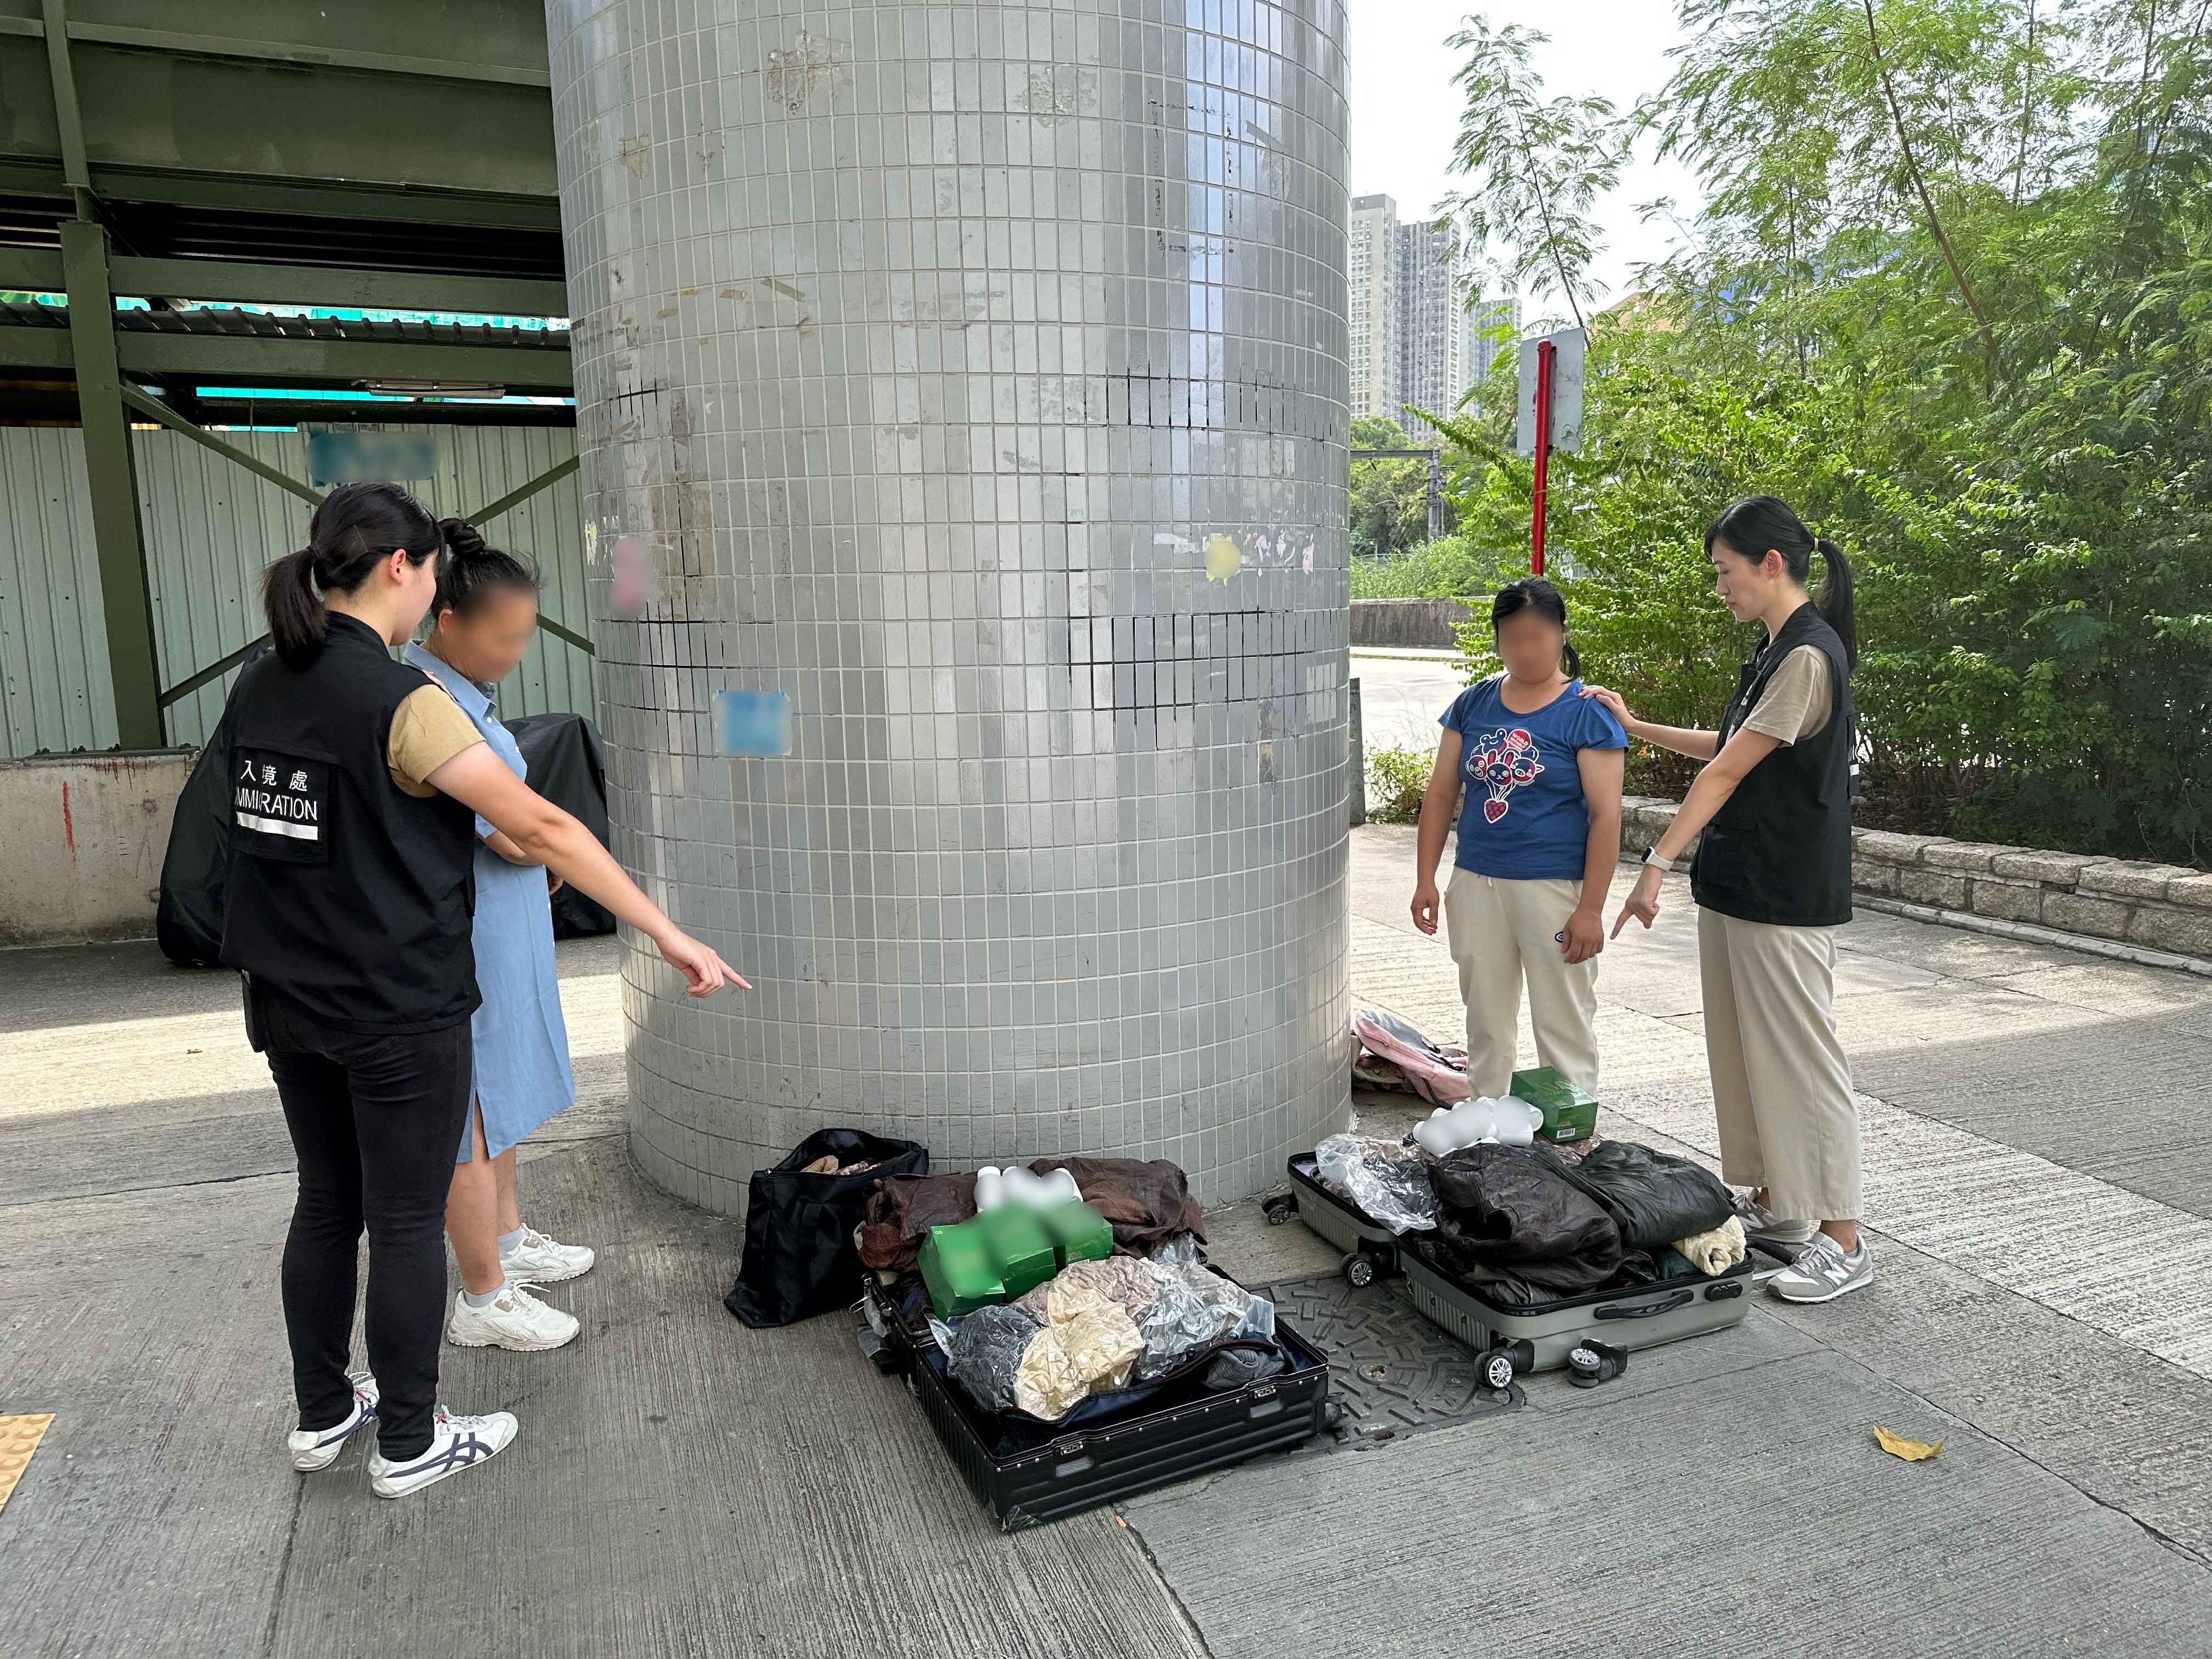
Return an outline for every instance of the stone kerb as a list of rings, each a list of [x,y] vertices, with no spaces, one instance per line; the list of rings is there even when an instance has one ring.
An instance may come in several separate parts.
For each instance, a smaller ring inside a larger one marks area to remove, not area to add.
[[[2212,958],[2212,874],[2172,866],[1869,830],[1854,830],[1853,884],[1859,893],[2003,922],[2027,924],[2190,957]],[[1624,848],[1633,857],[1657,839],[1674,816],[1677,803],[1658,798],[1628,797],[1624,803]]]

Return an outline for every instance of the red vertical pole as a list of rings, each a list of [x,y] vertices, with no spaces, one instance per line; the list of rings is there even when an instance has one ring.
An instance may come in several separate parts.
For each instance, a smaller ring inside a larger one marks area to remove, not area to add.
[[[1531,574],[1540,577],[1544,574],[1547,497],[1554,362],[1557,347],[1550,338],[1535,343],[1538,356],[1535,393]]]

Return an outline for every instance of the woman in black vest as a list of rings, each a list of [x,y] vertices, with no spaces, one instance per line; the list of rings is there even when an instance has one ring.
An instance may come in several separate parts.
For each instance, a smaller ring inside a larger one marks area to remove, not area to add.
[[[441,1328],[445,1300],[444,1210],[471,1088],[471,1015],[479,1002],[471,943],[476,813],[650,939],[698,997],[738,979],[714,951],[685,936],[638,890],[583,824],[533,793],[495,755],[447,691],[389,653],[411,636],[435,594],[442,534],[428,511],[396,484],[355,483],[335,488],[315,509],[309,547],[278,561],[266,574],[264,593],[274,649],[240,675],[226,719],[233,732],[230,878],[221,958],[246,975],[248,1038],[268,1059],[299,1159],[299,1194],[282,1261],[282,1289],[300,1418],[287,1447],[295,1469],[328,1468],[354,1431],[376,1421],[380,1448],[368,1462],[373,1491],[397,1498],[503,1449],[518,1426],[513,1415],[449,1416],[436,1403]],[[364,1322],[369,1373],[349,1373],[358,1242],[365,1225],[371,1249]]]
[[[1592,688],[1633,736],[1707,763],[1644,864],[1612,931],[1616,937],[1631,915],[1650,927],[1658,913],[1663,872],[1704,831],[1690,874],[1697,907],[1705,1023],[1725,1179],[1758,1189],[1755,1236],[1799,1249],[1796,1265],[1769,1282],[1790,1301],[1826,1302],[1872,1282],[1871,1255],[1860,1237],[1860,1133],[1848,1068],[1834,1030],[1832,992],[1836,928],[1850,919],[1851,807],[1856,735],[1849,676],[1856,661],[1850,568],[1838,547],[1808,532],[1792,509],[1774,496],[1753,496],[1729,507],[1705,534],[1718,597],[1738,621],[1759,620],[1766,640],[1744,668],[1717,732],[1656,726],[1637,720],[1613,691]],[[1817,550],[1826,570],[1817,602],[1806,591],[1811,556]]]

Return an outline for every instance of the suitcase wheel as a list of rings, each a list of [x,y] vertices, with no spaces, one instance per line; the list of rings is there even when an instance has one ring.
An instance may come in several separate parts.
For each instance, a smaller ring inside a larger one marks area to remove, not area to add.
[[[1510,1389],[1515,1376],[1515,1370],[1510,1354],[1501,1349],[1492,1349],[1482,1356],[1479,1363],[1480,1380],[1484,1387],[1494,1392],[1503,1394]]]
[[[1262,1212],[1267,1223],[1271,1225],[1285,1224],[1294,1218],[1297,1212],[1296,1197],[1292,1194],[1284,1193],[1263,1202]]]
[[[1376,1276],[1376,1265],[1371,1257],[1361,1252],[1355,1251],[1346,1255],[1342,1262],[1342,1272],[1348,1282],[1356,1287],[1364,1287],[1372,1284]]]

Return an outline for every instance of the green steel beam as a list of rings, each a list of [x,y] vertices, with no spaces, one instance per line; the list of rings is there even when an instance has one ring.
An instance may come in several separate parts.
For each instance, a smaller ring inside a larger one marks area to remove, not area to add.
[[[127,420],[125,416],[111,295],[107,286],[106,233],[97,222],[74,220],[60,227],[82,428],[119,744],[127,750],[162,747],[164,734],[149,589],[139,522]]]
[[[582,651],[588,656],[596,658],[596,647],[591,641],[545,615],[541,611],[538,617],[538,623],[545,631]]]
[[[198,671],[184,681],[161,693],[159,699],[161,707],[166,708],[220,677],[241,663],[258,648],[269,643],[270,635],[264,634],[213,664]]]
[[[368,270],[240,263],[216,260],[118,257],[112,263],[112,279],[118,291],[129,294],[239,302],[474,313],[524,316],[566,316],[568,295],[563,282],[409,273]],[[0,270],[6,270],[6,251],[0,251]]]
[[[91,180],[75,80],[72,71],[64,0],[42,0],[43,26],[64,179],[72,190],[89,191]]]
[[[69,38],[94,43],[203,57],[242,58],[398,75],[550,88],[547,70],[343,49],[334,49],[290,43],[103,24],[74,23],[68,25]]]
[[[565,392],[573,381],[569,353],[561,349],[177,333],[122,331],[116,336],[122,366],[133,373],[352,381],[379,380],[439,380],[465,384],[493,384]]]
[[[119,396],[125,404],[275,483],[313,505],[320,504],[322,493],[258,459],[249,453],[228,444],[163,404],[129,386],[120,388]]]
[[[0,248],[0,288],[40,292],[60,292],[64,287],[63,264],[58,251],[36,248]]]
[[[66,329],[23,326],[0,326],[0,367],[16,368],[69,369],[72,364],[70,331]]]
[[[145,167],[100,165],[94,168],[94,186],[104,198],[251,211],[490,228],[560,230],[559,208],[556,198],[416,188],[380,188],[302,179],[173,173]],[[9,188],[37,191],[29,179],[41,171],[33,163],[15,170]],[[43,171],[49,193],[60,187],[59,174],[49,167]]]
[[[479,526],[494,520],[562,479],[576,472],[580,465],[579,458],[572,457],[533,478],[472,514],[465,515],[466,521]]]

